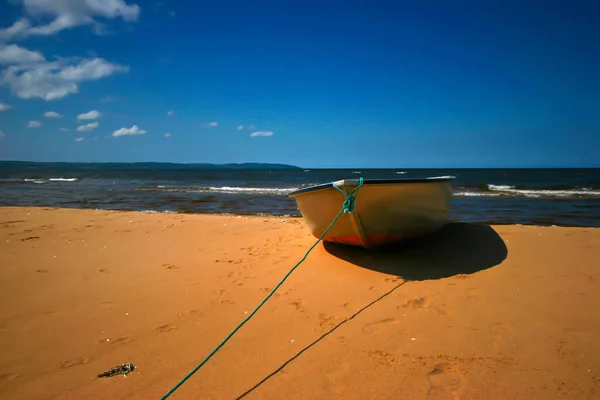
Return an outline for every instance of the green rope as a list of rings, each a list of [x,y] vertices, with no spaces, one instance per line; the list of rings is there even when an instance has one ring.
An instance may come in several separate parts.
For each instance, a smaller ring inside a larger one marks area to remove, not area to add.
[[[176,385],[165,394],[161,399],[162,400],[166,399],[207,362],[245,323],[251,319],[254,315],[268,300],[293,272],[307,257],[316,245],[322,240],[337,221],[342,214],[352,212],[354,209],[355,200],[357,191],[363,185],[363,178],[361,177],[358,185],[351,193],[347,193],[342,190],[334,183],[332,183],[334,187],[345,195],[346,199],[342,208],[328,227],[313,245],[308,250],[298,263],[292,268],[266,297],[261,302],[244,320],[229,333],[226,338],[207,355],[203,361],[199,364]]]

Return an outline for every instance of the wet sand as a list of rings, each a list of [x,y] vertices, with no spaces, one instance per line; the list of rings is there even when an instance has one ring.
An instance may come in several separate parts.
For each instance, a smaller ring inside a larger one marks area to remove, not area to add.
[[[586,399],[600,398],[600,229],[478,225],[453,223],[434,236],[372,252],[320,243],[261,310],[221,350],[169,398],[174,399]],[[14,207],[0,207],[0,399],[158,399],[193,369],[268,293],[314,242],[302,219],[144,213]],[[126,361],[137,368],[126,377],[96,378],[98,374]]]

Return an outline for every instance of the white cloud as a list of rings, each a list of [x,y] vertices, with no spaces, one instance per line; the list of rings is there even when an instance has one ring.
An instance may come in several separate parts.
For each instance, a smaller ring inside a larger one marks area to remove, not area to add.
[[[266,137],[273,136],[274,134],[274,132],[270,131],[258,131],[250,134],[250,137]]]
[[[27,126],[29,127],[27,128],[35,128],[40,127],[43,125],[40,122],[36,121],[29,121]]]
[[[238,131],[241,131],[245,128],[244,127],[243,125],[239,125],[237,128]]]
[[[20,47],[16,45],[6,45],[4,46],[0,46],[0,65],[30,64],[45,61],[45,57],[41,53],[37,51],[33,51]]]
[[[7,136],[2,132],[4,131],[0,130],[0,138],[4,138]]]
[[[13,108],[13,106],[5,103],[1,103],[0,101],[0,112],[6,111],[12,108]]]
[[[24,33],[28,29],[32,26],[26,18],[22,18],[17,21],[10,27],[4,29],[0,29],[0,41],[7,40]]]
[[[75,140],[76,142],[80,142],[84,140],[84,138],[82,137],[77,138]]]
[[[98,119],[101,115],[101,113],[95,110],[91,110],[91,111],[77,115],[77,120],[93,120]]]
[[[171,110],[167,112],[167,116],[173,116],[174,115],[174,111]]]
[[[91,131],[99,126],[99,123],[97,121],[84,125],[78,126],[76,129],[77,131],[82,132],[87,132]]]
[[[0,29],[0,39],[9,40],[13,38],[22,38],[32,35],[49,35],[54,34],[62,30],[85,25],[93,25],[95,34],[100,34],[105,31],[104,25],[97,21],[95,17],[110,19],[119,17],[126,21],[133,21],[137,19],[141,8],[134,4],[128,5],[122,0],[55,0],[51,1],[45,0],[21,0],[27,15],[36,19],[50,18],[51,22],[44,25],[33,26],[29,19],[22,18],[14,23],[10,28]]]
[[[43,114],[44,117],[48,118],[52,118],[56,119],[63,118],[63,115],[60,114],[54,111],[48,111]]]
[[[73,57],[71,58],[60,58],[55,61],[48,61],[44,59],[38,62],[10,65],[0,74],[0,86],[7,84],[13,94],[23,99],[40,98],[48,101],[62,98],[70,94],[78,93],[80,84],[85,81],[92,81],[107,77],[116,73],[129,71],[127,67],[111,63],[101,58],[83,58]]]
[[[165,133],[164,136],[165,138],[169,138],[171,135],[171,133]]]
[[[114,131],[112,134],[113,137],[117,137],[129,135],[142,135],[147,133],[147,131],[145,130],[139,129],[138,125],[134,125],[130,128],[122,128]]]
[[[210,123],[206,123],[201,126],[205,127],[209,127],[207,128],[216,127],[220,124],[217,122],[208,122]]]
[[[71,130],[64,128],[60,128],[60,131],[63,132],[68,132]]]
[[[98,101],[101,103],[106,103],[116,101],[116,98],[111,96],[105,96]]]

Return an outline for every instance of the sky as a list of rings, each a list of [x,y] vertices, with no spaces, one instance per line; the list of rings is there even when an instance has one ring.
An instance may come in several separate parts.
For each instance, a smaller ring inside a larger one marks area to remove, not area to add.
[[[70,0],[9,0],[0,3],[0,160],[99,162],[150,161],[192,163],[266,162],[291,164],[308,168],[353,167],[373,168],[540,167],[600,167],[600,5],[599,1],[503,0],[294,1]]]

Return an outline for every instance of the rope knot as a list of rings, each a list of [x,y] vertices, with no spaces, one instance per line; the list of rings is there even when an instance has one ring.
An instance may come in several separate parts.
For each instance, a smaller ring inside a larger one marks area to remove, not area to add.
[[[350,194],[345,200],[343,205],[344,213],[350,213],[354,211],[356,197],[354,195]]]
[[[350,213],[354,211],[355,206],[356,194],[363,183],[363,178],[360,176],[359,183],[355,189],[351,193],[347,193],[341,189],[333,182],[332,183],[334,188],[335,188],[339,191],[346,196],[346,198],[343,204],[343,213]]]

